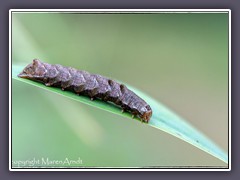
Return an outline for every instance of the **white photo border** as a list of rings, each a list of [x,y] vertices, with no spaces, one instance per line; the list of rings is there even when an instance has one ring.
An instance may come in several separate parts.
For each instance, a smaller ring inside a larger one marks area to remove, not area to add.
[[[231,171],[231,10],[229,9],[10,9],[9,12],[9,171]],[[12,16],[12,12],[17,13],[47,13],[102,13],[132,13],[130,14],[137,13],[147,13],[145,14],[154,13],[228,13],[229,17],[228,22],[229,20],[228,29],[228,168],[204,168],[178,167],[160,168],[162,167],[156,168],[147,168],[138,167],[134,168],[122,167],[115,168],[111,167],[90,167],[68,168],[65,167],[61,168],[12,168],[12,76]]]

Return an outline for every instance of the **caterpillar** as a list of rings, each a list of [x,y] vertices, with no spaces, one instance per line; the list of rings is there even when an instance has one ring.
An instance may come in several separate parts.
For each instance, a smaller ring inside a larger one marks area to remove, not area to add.
[[[33,59],[32,63],[26,66],[20,74],[18,74],[18,77],[40,82],[48,86],[60,87],[63,90],[69,90],[74,92],[78,95],[82,95],[89,96],[93,100],[96,98],[107,102],[111,102],[118,106],[121,106],[122,112],[127,111],[131,113],[133,118],[136,116],[140,118],[144,122],[148,123],[151,117],[152,113],[151,107],[141,98],[132,91],[128,89],[125,85],[100,75],[96,74],[91,74],[86,71],[80,70],[70,67],[66,67],[58,64],[54,64],[54,65],[42,62],[38,59]]]

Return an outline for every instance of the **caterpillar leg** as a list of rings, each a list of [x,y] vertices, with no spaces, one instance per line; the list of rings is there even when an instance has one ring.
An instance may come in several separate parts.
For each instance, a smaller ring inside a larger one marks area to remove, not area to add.
[[[129,110],[127,106],[123,104],[121,106],[122,111],[121,109],[122,114],[123,112],[124,114],[124,112]]]
[[[52,85],[51,83],[45,83],[45,86],[49,86],[48,87]]]
[[[127,107],[123,105],[120,107],[122,108],[121,112],[124,113],[126,110],[127,112]]]
[[[48,82],[44,84],[46,85],[44,86],[49,86],[47,87],[52,86],[54,85],[54,82]]]
[[[134,119],[134,117],[138,117],[138,115],[136,111],[133,111],[132,114],[132,119]]]
[[[49,78],[48,82],[45,83],[45,86],[53,86],[55,83],[55,81],[50,79]]]
[[[108,100],[109,102],[109,95],[108,97],[107,95],[103,97],[102,100],[107,102]]]

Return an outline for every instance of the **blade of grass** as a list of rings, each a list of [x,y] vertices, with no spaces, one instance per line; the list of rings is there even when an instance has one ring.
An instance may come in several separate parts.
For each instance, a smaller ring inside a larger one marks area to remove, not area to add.
[[[196,129],[190,125],[187,121],[178,116],[170,110],[160,103],[138,90],[128,85],[129,89],[133,90],[137,94],[142,98],[148,102],[151,107],[153,111],[153,115],[152,115],[151,119],[147,125],[157,128],[176,137],[185,141],[215,157],[219,159],[228,164],[228,155],[222,150],[217,145]],[[131,118],[131,113],[122,113],[120,108],[104,102],[99,100],[91,101],[89,97],[83,96],[78,96],[72,92],[66,91],[62,91],[60,88],[48,87],[40,83],[17,77],[17,76],[22,70],[25,66],[16,65],[12,65],[12,78],[35,86],[58,94],[89,105],[108,111],[112,113]]]

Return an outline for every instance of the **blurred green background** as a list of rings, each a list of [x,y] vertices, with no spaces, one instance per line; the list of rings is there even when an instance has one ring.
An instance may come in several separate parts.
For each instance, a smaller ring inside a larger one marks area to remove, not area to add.
[[[12,63],[26,65],[30,63],[33,58],[38,58],[45,62],[73,67],[120,80],[129,84],[141,90],[167,106],[185,119],[215,142],[227,152],[228,148],[228,13],[170,13],[148,14],[91,14],[57,13],[20,13],[14,12],[12,16]],[[226,164],[189,144],[161,131],[136,121],[109,113],[20,82],[13,80],[12,85],[12,159],[15,163],[19,161],[47,158],[51,160],[63,160],[67,158],[76,160],[80,157],[82,161],[81,166],[124,167],[159,166],[227,166]]]

